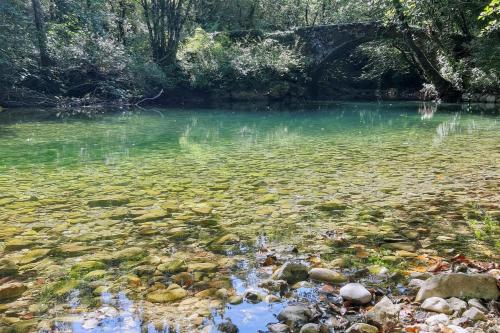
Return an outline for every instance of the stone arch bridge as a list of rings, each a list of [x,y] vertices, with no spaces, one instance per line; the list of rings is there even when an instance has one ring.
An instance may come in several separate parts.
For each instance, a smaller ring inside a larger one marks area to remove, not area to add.
[[[378,39],[393,38],[398,36],[398,31],[396,26],[392,25],[387,26],[377,22],[371,22],[369,23],[361,23],[339,24],[317,26],[303,27],[296,28],[288,31],[264,32],[260,30],[252,30],[232,31],[225,34],[232,40],[274,39],[282,43],[293,47],[298,50],[307,57],[309,65],[313,73],[322,71],[328,62],[364,43]]]

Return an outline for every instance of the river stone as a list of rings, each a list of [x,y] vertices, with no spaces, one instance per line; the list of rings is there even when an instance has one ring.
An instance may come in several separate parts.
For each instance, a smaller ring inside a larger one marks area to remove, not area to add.
[[[220,299],[224,300],[228,298],[229,294],[228,290],[224,288],[220,288],[215,292],[215,296]]]
[[[31,319],[29,320],[22,320],[14,324],[12,328],[13,330],[10,332],[21,333],[35,332],[38,324],[38,319]]]
[[[463,313],[467,308],[467,303],[464,301],[458,298],[454,297],[451,298],[447,300],[447,302],[449,305],[451,310],[456,313],[459,314]]]
[[[500,269],[492,269],[488,271],[487,274],[494,276],[497,280],[500,280]]]
[[[308,324],[303,325],[300,330],[300,333],[319,333],[320,331],[320,326],[317,324],[312,323],[308,323]]]
[[[167,303],[176,301],[181,299],[187,296],[187,291],[177,286],[177,287],[165,289],[158,290],[147,294],[146,297],[147,300],[154,303]]]
[[[23,265],[31,263],[39,260],[46,256],[52,250],[48,249],[34,249],[29,251],[22,256],[17,260],[18,264]]]
[[[430,326],[437,326],[441,324],[444,325],[448,324],[449,320],[449,317],[445,314],[437,314],[429,317],[425,320],[425,323]]]
[[[362,285],[358,283],[348,283],[340,289],[340,296],[345,300],[350,301],[355,304],[365,304],[370,302],[372,298],[371,293]]]
[[[428,298],[422,303],[421,308],[425,310],[430,311],[441,313],[450,314],[453,312],[446,300],[443,299],[439,297],[432,297]]]
[[[239,331],[239,330],[236,325],[233,324],[229,318],[228,320],[219,324],[218,324],[217,328],[219,332],[224,333],[238,333]]]
[[[311,279],[330,283],[339,283],[346,282],[347,278],[342,274],[332,270],[324,268],[314,268],[309,271],[309,276]]]
[[[462,315],[464,317],[472,321],[482,321],[486,320],[486,317],[484,313],[478,309],[474,307],[471,307],[471,308],[465,311]]]
[[[177,259],[166,263],[163,263],[157,266],[157,268],[160,272],[174,274],[186,271],[188,267],[183,260],[181,260]]]
[[[85,261],[79,262],[72,266],[71,269],[72,272],[75,272],[80,274],[85,273],[96,270],[101,270],[106,268],[105,264],[99,261],[89,260]]]
[[[289,333],[290,331],[288,326],[284,324],[280,323],[275,323],[277,324],[269,324],[267,327],[270,333]]]
[[[450,329],[449,333],[466,333],[470,332],[460,326],[454,325],[449,325],[446,327],[449,331]]]
[[[264,301],[267,303],[277,303],[281,301],[281,298],[275,295],[271,294],[270,294],[266,296],[265,295]]]
[[[416,250],[416,246],[414,243],[410,242],[395,242],[393,243],[385,243],[381,245],[382,250],[383,249],[394,250],[401,250],[410,252],[414,252]]]
[[[217,265],[212,263],[192,263],[188,264],[188,270],[194,272],[215,272],[217,269]]]
[[[107,271],[105,270],[95,270],[85,274],[84,279],[84,280],[91,281],[97,280],[103,278],[107,275]]]
[[[14,261],[7,259],[1,259],[0,262],[0,277],[12,276],[17,274],[18,272],[18,267]]]
[[[493,276],[486,274],[447,273],[428,278],[420,289],[416,297],[416,302],[421,302],[428,298],[432,297],[451,298],[449,297],[468,298],[480,298],[490,300],[496,300],[500,295],[500,293],[497,287],[496,280]]]
[[[331,212],[334,211],[340,211],[344,210],[348,208],[348,205],[343,202],[339,200],[330,200],[321,203],[316,206],[318,210]]]
[[[244,298],[250,303],[256,304],[261,302],[264,298],[265,296],[261,294],[257,291],[253,290],[246,290],[244,294]]]
[[[134,267],[133,272],[134,273],[139,276],[147,276],[154,275],[152,274],[156,271],[156,267],[152,265],[139,265],[141,266]]]
[[[262,204],[273,203],[277,200],[278,200],[278,194],[268,193],[256,199],[256,202]]]
[[[170,214],[166,211],[159,209],[160,210],[155,210],[151,211],[139,216],[132,219],[132,221],[140,223],[145,222],[160,220],[170,216]]]
[[[229,296],[228,302],[233,305],[241,304],[243,302],[243,298],[241,296],[235,295],[230,297]]]
[[[424,280],[424,281],[433,276],[431,273],[425,272],[413,272],[410,274],[410,278],[415,279]]]
[[[424,280],[416,279],[411,279],[408,284],[408,288],[409,288],[415,291],[420,289],[423,285],[425,282]]]
[[[219,245],[226,245],[235,244],[240,242],[240,239],[238,235],[232,234],[227,234],[217,239],[214,243],[214,244]]]
[[[353,325],[345,332],[348,333],[378,333],[378,328],[374,326],[364,323],[358,323]]]
[[[310,309],[303,305],[291,305],[283,309],[278,315],[278,319],[286,324],[291,327],[296,328],[300,327],[309,321],[312,317],[312,313]]]
[[[377,327],[382,327],[388,323],[396,322],[398,316],[399,310],[399,306],[394,305],[390,299],[385,295],[375,306],[366,313],[366,317],[369,323],[374,323]]]
[[[288,284],[293,284],[297,282],[306,280],[308,276],[308,270],[306,266],[302,264],[298,263],[286,262],[272,274],[272,279],[277,280],[285,280]]]
[[[89,252],[94,251],[98,248],[97,247],[91,246],[82,245],[77,243],[68,243],[62,245],[55,249],[55,254],[60,256],[69,257],[75,257],[83,255]]]
[[[488,309],[482,304],[480,300],[474,298],[469,300],[467,302],[469,306],[474,307],[485,313],[488,312]]]
[[[178,203],[174,201],[166,201],[160,205],[161,208],[169,212],[176,212],[180,211]]]
[[[116,195],[117,196],[110,196],[99,198],[94,199],[87,201],[87,205],[90,207],[106,207],[121,206],[129,203],[130,201],[129,197]]]
[[[212,210],[212,208],[209,204],[205,203],[200,203],[202,204],[198,204],[190,209],[198,215],[207,215],[211,214]]]
[[[261,281],[258,285],[261,288],[267,289],[267,290],[275,292],[281,292],[285,291],[288,287],[287,281],[283,280],[278,280],[266,279]]]
[[[303,288],[310,289],[314,288],[314,285],[311,283],[307,281],[300,281],[290,286],[290,289],[295,290]]]
[[[30,240],[24,239],[11,239],[5,243],[4,248],[5,251],[13,251],[20,250],[25,248],[29,248],[35,245],[36,243]]]
[[[18,298],[19,297],[27,290],[27,288],[24,284],[17,282],[11,282],[0,285],[0,301]]]
[[[120,220],[126,218],[130,216],[130,212],[128,208],[124,207],[119,207],[107,212],[106,212],[101,215],[101,217],[106,219],[107,218],[114,220]]]
[[[131,247],[115,252],[111,257],[113,262],[114,261],[123,261],[134,260],[139,259],[147,255],[147,251],[145,249],[137,247]]]

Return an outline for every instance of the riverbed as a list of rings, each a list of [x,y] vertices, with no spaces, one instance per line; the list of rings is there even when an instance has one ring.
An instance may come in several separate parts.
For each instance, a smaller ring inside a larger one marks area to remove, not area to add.
[[[323,285],[312,281],[294,286],[286,293],[262,289],[262,284],[285,260],[300,261],[311,267],[328,267],[351,280],[361,269],[370,269],[365,283],[384,288],[390,287],[376,278],[382,269],[389,276],[420,270],[437,258],[463,253],[472,258],[496,263],[500,260],[499,209],[500,118],[498,111],[459,105],[404,103],[318,103],[292,108],[242,107],[236,108],[99,110],[70,112],[50,109],[11,109],[0,113],[0,280],[20,282],[22,291],[0,300],[0,327],[56,329],[62,332],[177,332],[217,331],[216,326],[228,318],[243,332],[266,331],[282,308],[294,300],[320,300]]]

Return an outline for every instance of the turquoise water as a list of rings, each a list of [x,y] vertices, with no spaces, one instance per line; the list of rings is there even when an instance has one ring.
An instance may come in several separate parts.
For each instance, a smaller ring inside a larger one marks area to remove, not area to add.
[[[249,288],[257,288],[276,266],[262,266],[267,255],[276,254],[279,263],[288,257],[350,273],[362,267],[377,265],[405,273],[429,265],[439,258],[463,252],[469,256],[491,261],[499,260],[498,227],[500,131],[498,110],[483,110],[457,105],[437,106],[414,103],[322,103],[300,107],[274,109],[245,106],[234,109],[144,109],[71,115],[51,110],[8,110],[0,113],[0,275],[7,280],[24,283],[26,291],[14,298],[0,299],[0,313],[4,326],[61,327],[80,332],[126,331],[197,331],[230,317],[243,333],[263,330],[285,304],[303,297],[317,297],[317,284],[280,296],[280,302],[231,305],[215,291],[225,289],[229,297],[241,295]],[[175,283],[175,296],[165,291]]]

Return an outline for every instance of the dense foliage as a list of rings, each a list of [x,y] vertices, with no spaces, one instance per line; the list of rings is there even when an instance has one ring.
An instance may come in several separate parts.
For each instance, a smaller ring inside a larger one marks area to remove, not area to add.
[[[419,90],[423,84],[438,97],[452,100],[465,93],[495,94],[500,90],[499,27],[500,1],[412,0],[372,0],[366,1],[338,0],[105,0],[1,0],[0,5],[0,99],[3,103],[52,103],[66,99],[131,101],[156,94],[161,90],[192,96],[198,94],[236,98],[263,96],[282,98],[287,96],[308,97],[309,86],[314,79],[308,58],[297,48],[267,37],[231,40],[225,32],[238,30],[257,29],[268,32],[289,30],[295,27],[358,22],[375,22],[396,27],[397,33],[392,38],[365,43],[341,57],[332,60],[317,81],[323,95],[334,95],[343,88],[376,90],[399,89]]]

